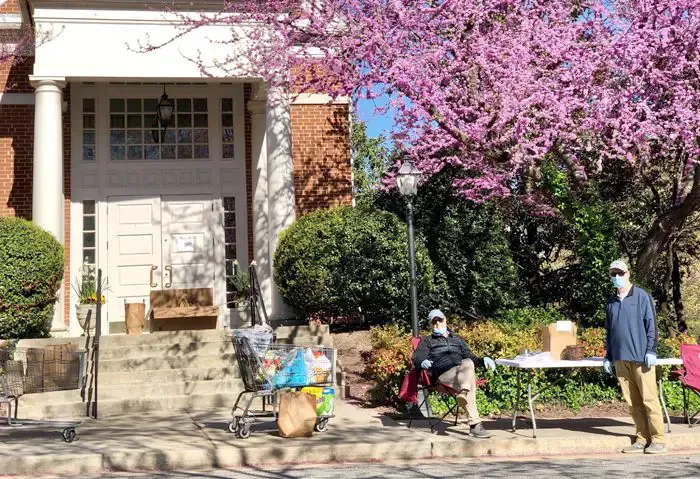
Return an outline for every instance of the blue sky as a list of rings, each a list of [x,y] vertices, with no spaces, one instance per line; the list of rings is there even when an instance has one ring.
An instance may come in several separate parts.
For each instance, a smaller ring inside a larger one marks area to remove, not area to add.
[[[392,109],[383,115],[375,114],[374,112],[375,100],[381,106],[386,105],[386,100],[381,99],[373,100],[365,100],[363,99],[358,101],[358,110],[357,112],[359,119],[367,124],[367,135],[373,138],[382,135],[389,138],[393,125],[393,119],[394,115]]]

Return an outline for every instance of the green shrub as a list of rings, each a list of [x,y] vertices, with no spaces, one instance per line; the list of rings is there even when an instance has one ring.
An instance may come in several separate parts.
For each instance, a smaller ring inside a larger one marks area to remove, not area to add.
[[[517,330],[524,330],[549,324],[566,319],[564,315],[558,311],[552,308],[530,307],[523,307],[504,311],[494,320],[499,323]]]
[[[448,296],[440,304],[441,310],[462,316],[490,317],[505,309],[527,304],[527,297],[521,284],[510,246],[503,213],[497,201],[479,205],[465,200],[455,193],[453,182],[464,174],[451,168],[446,168],[422,184],[414,202],[414,214],[416,226],[426,240],[427,247],[435,268],[444,275],[448,288]],[[405,200],[393,192],[378,194],[375,201],[378,207],[393,212],[402,219],[405,214]]]
[[[22,338],[45,337],[49,334],[53,312],[53,306],[57,299],[57,293],[63,277],[64,265],[63,248],[52,235],[26,220],[4,216],[0,221],[0,287],[0,338]]]
[[[407,233],[406,225],[389,213],[363,208],[340,207],[335,209],[315,212],[298,220],[282,233],[274,258],[275,278],[285,302],[307,317],[314,315],[330,317],[364,315],[367,321],[375,324],[390,321],[408,322],[409,313],[409,283]],[[431,305],[431,300],[439,291],[432,264],[421,241],[416,240],[417,282],[420,314],[423,318]]]

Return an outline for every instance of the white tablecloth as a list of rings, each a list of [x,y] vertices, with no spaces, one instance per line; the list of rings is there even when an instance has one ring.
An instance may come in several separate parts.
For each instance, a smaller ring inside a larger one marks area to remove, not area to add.
[[[523,358],[517,357],[513,359],[498,359],[494,362],[499,365],[516,368],[526,369],[553,368],[567,368],[602,367],[605,358],[597,357],[586,358],[582,360],[553,360],[550,356],[542,354]],[[673,358],[663,358],[657,360],[657,365],[683,365],[682,359]]]

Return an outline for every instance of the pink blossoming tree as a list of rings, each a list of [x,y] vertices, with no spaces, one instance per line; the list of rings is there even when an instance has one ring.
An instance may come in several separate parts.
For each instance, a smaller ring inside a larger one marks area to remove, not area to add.
[[[203,72],[211,68],[256,75],[297,92],[323,92],[360,98],[390,97],[397,121],[394,139],[423,172],[430,176],[449,164],[464,170],[465,177],[454,181],[454,189],[467,199],[478,201],[516,194],[526,203],[546,208],[546,198],[537,188],[540,164],[550,160],[569,172],[573,182],[583,183],[611,159],[629,162],[641,171],[661,159],[675,158],[684,165],[678,178],[678,201],[659,213],[638,256],[638,271],[642,278],[650,274],[654,256],[671,240],[678,225],[700,208],[699,136],[700,96],[698,49],[700,38],[700,0],[439,0],[309,0],[251,0],[242,2],[227,2],[220,13],[184,18],[185,32],[207,25],[258,25],[248,30],[232,29],[231,47],[236,52],[209,65],[199,62]],[[246,56],[239,55],[243,44]]]

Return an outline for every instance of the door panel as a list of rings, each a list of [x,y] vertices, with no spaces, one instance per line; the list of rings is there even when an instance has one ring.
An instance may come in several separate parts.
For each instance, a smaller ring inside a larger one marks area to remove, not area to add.
[[[124,321],[125,308],[123,303],[145,301],[147,311],[150,289],[160,289],[162,272],[161,263],[161,202],[159,197],[109,197],[108,202],[108,275],[110,287],[108,294],[108,318],[110,323]],[[157,286],[152,288],[151,279]]]
[[[163,226],[162,230],[163,240],[163,249],[164,289],[193,288],[213,287],[215,279],[215,268],[213,238],[214,227],[211,195],[194,195],[162,197]]]

